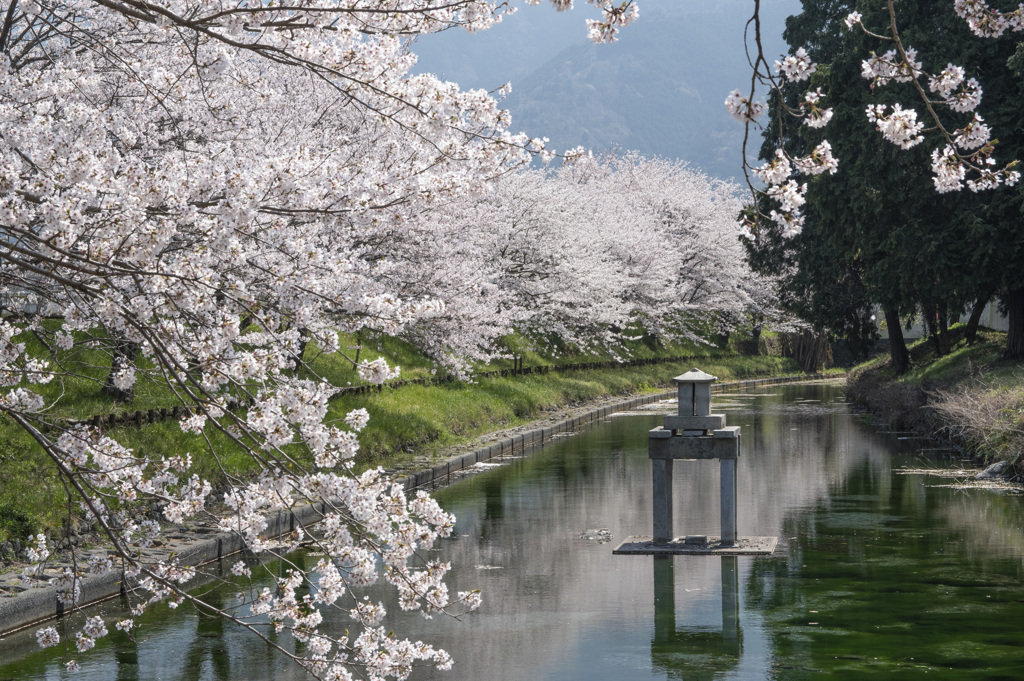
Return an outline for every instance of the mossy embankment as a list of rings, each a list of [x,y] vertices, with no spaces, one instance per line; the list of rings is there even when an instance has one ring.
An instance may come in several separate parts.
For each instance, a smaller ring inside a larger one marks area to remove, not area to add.
[[[939,355],[931,339],[923,339],[909,346],[911,369],[901,377],[896,375],[886,354],[856,367],[848,375],[848,398],[877,414],[894,428],[946,439],[982,463],[1005,461],[1013,467],[1013,477],[1021,480],[1024,475],[1024,361],[1004,359],[1005,334],[982,330],[973,344],[966,341],[963,326],[950,329],[952,344],[949,354]]]
[[[697,365],[725,380],[799,373],[795,361],[778,357],[744,356],[728,350],[702,346],[637,342],[628,352],[628,357],[654,362],[646,365],[581,370],[565,368],[571,364],[614,360],[612,356],[558,351],[549,355],[516,349],[517,358],[479,369],[484,372],[522,366],[550,366],[543,372],[513,375],[480,375],[473,381],[437,381],[434,365],[409,345],[393,338],[351,338],[349,345],[359,344],[362,359],[381,357],[401,366],[403,379],[430,379],[431,384],[408,384],[364,392],[345,392],[331,401],[328,420],[341,420],[352,409],[365,408],[371,415],[370,423],[360,436],[359,466],[396,468],[431,456],[491,431],[516,426],[544,416],[546,412],[579,405],[607,397],[660,390],[671,385],[671,378]],[[64,485],[48,457],[24,431],[5,418],[0,420],[0,549],[19,546],[12,541],[38,531],[69,538],[85,530],[75,520],[77,505],[69,503]],[[243,479],[259,472],[256,462],[222,433],[209,425],[202,435],[183,433],[176,419],[138,425],[120,419],[104,429],[113,438],[154,460],[177,454],[192,453],[194,471],[220,488],[230,478]],[[118,404],[101,394],[105,369],[101,358],[85,354],[63,362],[76,361],[84,378],[49,386],[45,389],[63,391],[50,415],[54,422],[69,419],[87,419],[96,415],[175,406],[175,397],[156,383],[147,384],[144,369],[136,391],[136,403]],[[350,363],[342,357],[319,353],[313,347],[306,354],[307,372],[344,389],[360,382]],[[289,454],[304,462],[304,454],[297,447]]]

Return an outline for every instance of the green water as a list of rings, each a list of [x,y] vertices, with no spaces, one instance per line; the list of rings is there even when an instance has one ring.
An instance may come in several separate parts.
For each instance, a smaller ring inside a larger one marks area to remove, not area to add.
[[[866,673],[882,673],[885,678],[921,676],[954,679],[1024,679],[1024,592],[1022,582],[1020,498],[975,491],[967,492],[931,487],[948,481],[922,476],[896,475],[882,482],[867,465],[856,468],[832,491],[829,499],[786,519],[782,531],[790,537],[787,555],[754,563],[747,581],[747,607],[761,614],[771,635],[774,675],[781,678],[811,678],[823,673],[838,679],[862,678]]]
[[[612,556],[611,549],[630,535],[651,532],[650,465],[646,455],[646,431],[661,422],[658,414],[618,416],[533,455],[480,473],[435,494],[458,517],[456,533],[431,554],[452,561],[451,590],[483,588],[484,606],[466,618],[425,620],[393,610],[389,622],[399,634],[447,648],[457,660],[453,672],[416,669],[411,679],[587,679],[726,679],[883,678],[1024,679],[1024,516],[1021,497],[999,491],[949,488],[953,480],[935,475],[893,473],[904,467],[927,469],[960,465],[925,441],[884,434],[845,406],[840,386],[779,386],[759,394],[715,396],[716,408],[744,430],[738,474],[740,535],[778,535],[780,545],[774,556],[733,558]],[[88,654],[76,655],[84,670],[72,678],[190,680],[305,678],[301,672],[273,655],[249,635],[188,610],[162,608],[146,615],[137,643],[113,632]],[[718,469],[712,462],[679,462],[674,476],[677,534],[718,534]],[[61,650],[37,650],[30,632],[0,641],[0,679],[70,678],[60,669]],[[325,625],[340,631],[352,625],[345,615],[334,612]],[[594,528],[609,530],[610,544],[579,537]],[[202,587],[227,604],[235,589]],[[98,608],[112,618],[122,616],[113,601]]]

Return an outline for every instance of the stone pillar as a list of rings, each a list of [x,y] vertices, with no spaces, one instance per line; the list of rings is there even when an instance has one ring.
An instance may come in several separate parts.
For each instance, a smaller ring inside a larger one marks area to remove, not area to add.
[[[669,643],[674,640],[676,633],[675,605],[674,570],[674,556],[654,556],[653,560],[654,584],[654,620],[655,628],[654,641],[658,643]]]
[[[678,385],[678,413],[664,416],[663,425],[648,431],[648,453],[652,466],[652,535],[630,537],[612,552],[617,555],[718,554],[771,555],[777,544],[777,537],[740,537],[738,531],[737,464],[741,448],[740,426],[727,426],[725,414],[711,414],[711,385],[717,378],[695,368],[674,379]],[[700,534],[687,534],[676,540],[673,522],[673,465],[676,460],[718,460],[720,464],[720,537]]]
[[[717,378],[696,368],[674,379],[678,385],[678,414],[664,417],[664,426],[649,430],[649,457],[652,462],[653,544],[662,545],[674,542],[672,477],[674,460],[719,459],[721,468],[721,531],[720,544],[722,548],[734,548],[738,543],[737,522],[737,460],[740,454],[740,427],[727,425],[724,414],[711,414],[711,385]]]
[[[673,522],[673,490],[672,486],[673,470],[673,459],[652,459],[653,522],[653,542],[658,543],[667,543],[672,541],[674,537]]]
[[[722,458],[720,464],[721,542],[723,546],[734,546],[737,539],[737,495],[736,472],[737,460]]]

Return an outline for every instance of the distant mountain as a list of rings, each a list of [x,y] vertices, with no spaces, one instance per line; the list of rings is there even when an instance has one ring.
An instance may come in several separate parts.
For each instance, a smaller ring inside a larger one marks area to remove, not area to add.
[[[488,35],[460,36],[458,41],[425,43],[413,49],[421,54],[420,71],[432,70],[467,87],[496,87],[511,78],[514,87],[503,104],[512,112],[513,129],[548,138],[556,151],[580,145],[599,151],[617,149],[686,160],[715,177],[739,179],[743,127],[728,116],[723,103],[730,89],[749,87],[750,75],[743,49],[743,28],[753,5],[749,0],[720,0],[716,2],[692,2],[688,0],[642,0],[640,21],[622,31],[620,40],[612,45],[594,45],[575,37],[583,34],[583,16],[576,12],[532,16],[533,23],[512,24],[538,8],[526,8],[499,29],[493,43],[486,42]],[[761,14],[765,47],[773,57],[786,51],[781,36],[785,16],[800,9],[798,0],[763,0]],[[759,134],[752,142],[752,152],[760,146]],[[556,52],[559,45],[571,45]]]

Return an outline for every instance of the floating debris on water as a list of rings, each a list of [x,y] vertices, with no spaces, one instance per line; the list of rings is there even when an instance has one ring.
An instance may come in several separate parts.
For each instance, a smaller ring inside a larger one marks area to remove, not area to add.
[[[950,478],[972,478],[976,475],[977,471],[964,469],[940,468],[928,468],[901,467],[893,469],[893,473],[901,475],[929,475],[937,477]]]
[[[976,489],[1004,491],[1016,494],[1024,492],[1021,488],[1019,484],[1003,480],[989,480],[970,480],[949,484],[929,485],[929,487],[942,488],[948,488],[958,490],[967,490]]]
[[[579,538],[584,540],[595,541],[600,544],[606,543],[611,541],[612,537],[610,530],[606,528],[601,528],[599,529],[588,529],[581,533],[580,532]]]
[[[952,479],[956,481],[951,483],[928,485],[928,487],[962,490],[976,489],[1002,491],[1017,493],[1024,492],[1019,484],[1002,478],[977,478],[978,470],[958,468],[942,468],[938,469],[930,468],[898,467],[893,469],[893,474],[904,475],[925,475],[942,478]]]

